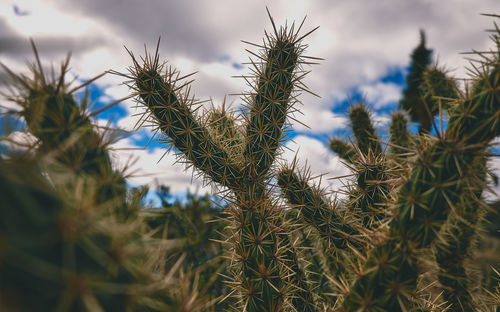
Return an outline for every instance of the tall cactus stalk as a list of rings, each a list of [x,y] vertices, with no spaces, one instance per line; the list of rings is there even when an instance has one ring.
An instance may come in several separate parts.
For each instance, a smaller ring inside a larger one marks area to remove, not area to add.
[[[296,101],[295,90],[303,75],[300,65],[304,61],[301,55],[304,49],[297,31],[292,28],[276,28],[272,17],[273,35],[268,34],[260,56],[262,62],[254,63],[254,83],[251,91],[244,97],[248,109],[243,113],[246,124],[243,141],[244,148],[219,142],[234,142],[232,122],[219,122],[228,116],[212,114],[212,121],[207,124],[193,114],[192,106],[196,104],[189,95],[187,84],[180,84],[181,77],[177,71],[170,69],[163,73],[164,68],[158,59],[158,53],[147,57],[141,66],[132,55],[134,66],[131,70],[134,88],[157,126],[183,158],[209,181],[230,190],[232,194],[228,200],[233,205],[231,218],[233,234],[228,238],[233,247],[232,259],[237,265],[232,283],[238,291],[236,295],[240,300],[240,308],[246,311],[283,311],[288,303],[300,311],[311,304],[311,300],[300,295],[305,287],[289,284],[289,275],[297,276],[291,281],[298,281],[302,279],[290,245],[288,225],[280,222],[282,213],[272,197],[269,180],[272,176],[271,167],[279,151],[287,116]],[[226,127],[222,132],[213,127]]]

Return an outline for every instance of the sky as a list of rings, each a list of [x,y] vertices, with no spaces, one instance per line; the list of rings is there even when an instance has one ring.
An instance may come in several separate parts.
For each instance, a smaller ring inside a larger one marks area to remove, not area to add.
[[[380,136],[386,135],[391,111],[395,110],[403,89],[411,52],[418,43],[420,28],[426,32],[427,46],[434,50],[434,62],[447,69],[456,78],[466,78],[468,62],[460,52],[491,49],[492,44],[484,30],[492,28],[494,20],[479,13],[500,14],[500,0],[451,0],[443,1],[421,0],[409,1],[391,0],[369,1],[354,0],[346,1],[243,1],[215,0],[211,1],[189,0],[177,1],[155,0],[90,0],[80,1],[58,0],[1,0],[0,5],[0,61],[16,72],[26,72],[26,61],[33,62],[33,56],[28,39],[33,38],[45,65],[61,63],[68,51],[72,51],[71,72],[77,79],[75,86],[107,70],[125,72],[132,62],[124,46],[137,55],[144,55],[144,45],[152,52],[160,36],[160,57],[185,74],[196,71],[191,89],[199,100],[212,100],[213,106],[220,106],[225,96],[232,108],[237,109],[243,102],[236,94],[248,89],[244,80],[232,77],[248,74],[249,50],[256,52],[255,48],[241,41],[261,43],[265,32],[273,29],[266,11],[266,5],[278,25],[305,20],[302,33],[320,27],[305,39],[306,55],[323,58],[320,64],[307,67],[310,72],[303,81],[318,97],[305,93],[300,96],[302,103],[294,117],[309,127],[293,122],[281,158],[281,163],[292,160],[296,156],[303,165],[309,166],[313,175],[324,174],[323,181],[335,191],[342,187],[342,179],[327,179],[351,173],[328,147],[328,139],[333,136],[345,137],[349,134],[346,113],[349,97],[363,96],[372,111]],[[168,185],[173,193],[182,196],[187,190],[200,193],[211,192],[211,188],[205,186],[180,164],[175,164],[175,154],[166,152],[161,143],[152,141],[145,147],[153,134],[150,129],[135,127],[142,110],[130,99],[97,116],[94,120],[99,125],[110,125],[130,131],[130,135],[112,145],[113,164],[118,168],[130,167],[130,185],[154,185],[158,183]],[[121,76],[106,75],[88,87],[97,109],[130,94]],[[500,160],[497,156],[489,165],[500,175]],[[20,133],[13,133],[17,139],[27,139]],[[0,99],[2,105],[11,105]],[[489,198],[499,197],[490,193]],[[0,71],[0,79],[6,74]]]

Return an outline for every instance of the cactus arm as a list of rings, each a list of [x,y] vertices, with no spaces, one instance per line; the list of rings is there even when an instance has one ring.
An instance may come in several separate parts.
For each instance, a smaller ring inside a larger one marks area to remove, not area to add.
[[[351,127],[355,137],[357,141],[357,145],[362,154],[365,155],[370,151],[375,155],[378,155],[382,153],[382,149],[377,136],[369,114],[364,104],[352,106],[349,114],[351,122]]]
[[[389,180],[387,166],[386,162],[383,156],[375,157],[371,152],[365,157],[360,157],[355,164],[356,176],[356,182],[348,202],[349,207],[357,211],[360,215],[363,225],[367,228],[373,228],[382,220],[386,217],[387,204],[389,195],[391,189],[387,182]]]
[[[134,88],[139,94],[141,101],[151,114],[156,125],[167,137],[168,142],[172,143],[194,166],[215,182],[228,187],[236,185],[241,171],[231,162],[230,155],[215,142],[209,132],[195,117],[190,108],[192,101],[188,94],[178,94],[175,83],[178,78],[178,72],[170,69],[164,77],[160,73],[162,66],[157,63],[158,55],[156,54],[153,62],[149,57],[142,67],[134,59],[135,67],[131,69],[135,82]]]
[[[407,129],[407,119],[405,115],[401,112],[396,112],[391,115],[390,138],[390,143],[393,145],[390,150],[392,154],[397,155],[405,154],[405,150],[397,147],[409,148],[410,144],[410,134]]]
[[[331,246],[335,249],[345,249],[348,242],[355,246],[359,245],[354,236],[360,234],[350,225],[345,223],[336,212],[334,208],[330,207],[317,190],[309,186],[306,179],[300,177],[289,168],[284,168],[278,174],[278,184],[287,200],[291,206],[299,209],[300,215],[306,223],[314,227],[325,242],[327,246]]]
[[[125,201],[126,191],[126,183],[122,174],[113,170],[108,148],[109,142],[105,141],[103,135],[99,134],[85,110],[85,104],[78,105],[72,93],[75,89],[68,91],[68,86],[65,80],[69,64],[69,55],[61,67],[61,71],[58,78],[52,77],[52,79],[45,77],[41,67],[41,63],[33,40],[32,45],[38,66],[32,66],[33,78],[17,75],[2,64],[2,66],[11,78],[19,92],[17,97],[11,96],[10,100],[16,102],[21,108],[19,114],[26,121],[27,129],[38,139],[39,143],[36,153],[55,159],[58,165],[72,170],[75,175],[86,175],[94,178],[98,184],[97,202],[104,203],[113,200]],[[88,100],[84,98],[82,103]]]
[[[443,297],[452,310],[474,311],[475,309],[471,294],[468,289],[469,286],[466,272],[463,263],[470,251],[470,246],[475,233],[478,220],[479,207],[482,203],[476,193],[477,192],[465,191],[461,197],[454,210],[455,214],[450,217],[446,229],[442,235],[441,239],[435,244],[434,249],[435,258],[439,268],[438,279],[443,289]]]
[[[249,174],[255,178],[260,177],[267,173],[274,160],[283,135],[283,128],[287,115],[291,108],[293,102],[292,93],[297,81],[296,69],[300,61],[300,53],[302,48],[296,40],[296,34],[280,29],[279,33],[275,29],[275,38],[269,40],[270,47],[265,49],[264,56],[265,63],[262,67],[256,66],[257,76],[255,90],[249,97],[250,101],[249,112],[247,116],[246,139],[244,154],[248,167]]]
[[[296,249],[290,241],[288,234],[283,234],[279,236],[283,243],[284,246],[289,246],[283,254],[286,265],[290,267],[290,272],[293,272],[287,281],[292,289],[291,302],[296,311],[313,312],[318,311],[315,304],[312,294],[311,286],[307,278],[304,270],[299,263],[299,256]]]
[[[420,122],[420,127],[419,132],[429,132],[431,127],[431,117],[425,107],[426,103],[422,100],[423,98],[420,90],[420,86],[423,80],[424,72],[431,63],[432,59],[432,50],[426,48],[425,34],[422,30],[420,33],[420,43],[413,51],[411,55],[411,62],[409,72],[406,79],[407,87],[403,92],[403,96],[400,102],[400,106],[408,112],[412,121],[416,121]],[[429,111],[433,111],[432,107]]]
[[[454,79],[447,76],[446,71],[435,66],[430,66],[424,72],[422,81],[419,88],[430,110],[430,112],[434,117],[440,110],[444,110],[448,108],[448,103],[458,98],[458,88]]]
[[[330,149],[334,152],[341,158],[347,162],[352,164],[355,159],[356,155],[356,150],[350,145],[346,142],[340,139],[336,138],[332,138],[329,145]]]

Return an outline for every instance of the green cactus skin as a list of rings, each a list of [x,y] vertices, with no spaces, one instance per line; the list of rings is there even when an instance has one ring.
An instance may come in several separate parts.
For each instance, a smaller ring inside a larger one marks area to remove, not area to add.
[[[359,149],[363,155],[367,155],[370,150],[374,155],[378,155],[383,152],[374,128],[369,114],[364,104],[356,104],[352,106],[349,115],[352,124],[351,126],[352,130],[357,141],[357,145]]]
[[[355,237],[360,234],[351,226],[345,223],[332,207],[328,205],[321,195],[316,189],[309,186],[306,178],[300,177],[290,168],[283,168],[278,174],[278,183],[288,202],[299,210],[299,214],[304,220],[308,224],[314,227],[326,244],[326,245],[335,249],[346,249],[348,243],[354,246],[358,246],[359,244]]]
[[[329,145],[330,149],[334,152],[341,158],[348,163],[353,163],[356,157],[356,150],[350,145],[344,141],[340,139],[336,138],[332,138]]]
[[[275,158],[283,133],[283,126],[291,105],[290,96],[294,86],[294,74],[300,52],[295,42],[285,34],[276,34],[276,40],[271,45],[267,52],[265,69],[260,71],[255,92],[252,96],[246,132],[246,143],[244,156],[248,164],[249,176],[254,177],[262,177],[269,169]]]
[[[475,311],[475,306],[471,295],[469,291],[468,278],[464,267],[463,262],[468,255],[470,246],[475,233],[476,223],[478,220],[478,205],[482,205],[479,199],[473,192],[466,192],[460,199],[454,209],[456,214],[451,216],[447,227],[440,240],[434,245],[434,253],[439,269],[438,279],[443,289],[443,297],[452,311]]]
[[[240,170],[233,165],[227,152],[223,150],[214,141],[208,130],[197,121],[190,110],[192,104],[189,94],[178,96],[176,92],[175,79],[179,77],[176,71],[169,71],[165,77],[160,74],[162,67],[158,62],[157,57],[144,63],[144,67],[140,66],[134,59],[135,66],[136,88],[145,106],[149,109],[159,128],[175,146],[178,150],[182,152],[191,163],[214,181],[228,187],[236,185]]]
[[[420,90],[423,95],[425,100],[429,107],[433,116],[439,113],[439,107],[443,111],[448,109],[448,103],[458,98],[458,89],[456,83],[452,78],[448,77],[445,71],[435,66],[431,66],[426,69],[423,76],[423,80],[420,85]]]
[[[383,156],[376,157],[370,152],[366,157],[361,155],[355,165],[356,182],[354,188],[350,194],[348,205],[351,209],[358,212],[364,226],[369,229],[373,228],[386,218],[386,210],[390,189],[389,185],[386,183],[389,179],[386,161]]]
[[[284,254],[284,259],[290,268],[290,271],[295,273],[289,277],[288,283],[296,288],[294,290],[290,300],[292,305],[296,311],[313,312],[318,311],[317,307],[313,298],[313,294],[310,283],[307,278],[304,270],[299,262],[299,257],[297,251],[289,240],[289,235],[285,234],[279,236],[283,241],[283,246],[291,246],[287,248]]]
[[[390,150],[392,154],[402,156],[401,154],[407,153],[404,149],[397,147],[410,148],[410,141],[411,135],[407,129],[407,119],[403,112],[396,112],[391,115],[390,138],[390,143],[393,145]]]
[[[428,114],[435,110],[428,106],[429,112],[427,110],[425,106],[430,104],[422,101],[422,96],[420,87],[423,81],[424,73],[432,61],[432,50],[425,48],[425,35],[424,31],[420,31],[420,43],[413,51],[411,55],[411,62],[409,72],[406,79],[407,87],[403,92],[403,96],[400,102],[400,106],[408,112],[412,121],[420,122],[419,133],[429,132],[431,127],[431,119],[433,117]]]
[[[0,310],[7,311],[133,311],[141,310],[163,311],[168,301],[168,295],[154,271],[158,263],[153,262],[161,250],[159,242],[150,240],[140,232],[141,224],[139,220],[124,222],[116,215],[105,212],[89,198],[88,193],[82,193],[66,180],[58,181],[53,179],[49,182],[43,174],[47,172],[33,159],[12,158],[8,160],[0,160],[0,194],[3,198],[1,211],[3,216],[0,222],[0,236],[3,242],[0,260]]]
[[[478,73],[471,95],[463,101],[459,102],[452,114],[446,132],[442,138],[434,142],[430,148],[421,152],[411,172],[410,179],[399,191],[395,212],[395,216],[390,225],[390,238],[385,243],[371,251],[368,261],[364,268],[366,273],[359,278],[353,286],[351,292],[345,299],[343,305],[346,310],[374,311],[378,309],[385,309],[391,311],[400,311],[405,304],[406,299],[415,289],[417,273],[415,265],[415,251],[429,246],[435,239],[450,210],[460,203],[460,194],[468,191],[468,185],[462,176],[474,159],[481,156],[491,140],[500,134],[500,125],[498,118],[500,111],[500,62],[497,54],[489,63],[484,63],[483,70]]]

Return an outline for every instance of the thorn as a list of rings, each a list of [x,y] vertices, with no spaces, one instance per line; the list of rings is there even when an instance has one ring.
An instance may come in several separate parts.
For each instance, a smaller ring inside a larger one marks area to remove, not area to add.
[[[135,94],[132,94],[125,97],[115,101],[96,111],[92,112],[89,116],[89,117],[93,117],[110,108],[118,104],[123,101],[131,98],[135,96]]]
[[[69,91],[68,90],[68,94],[74,93],[76,91],[88,85],[98,79],[102,77],[109,72],[107,71],[106,71],[102,73],[93,78],[78,86],[74,88]]]
[[[32,38],[30,38],[30,42],[35,55],[36,61],[39,69],[43,87],[46,87],[47,85],[45,79],[45,78],[41,64],[40,60],[39,55],[34,42]]]

